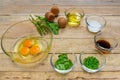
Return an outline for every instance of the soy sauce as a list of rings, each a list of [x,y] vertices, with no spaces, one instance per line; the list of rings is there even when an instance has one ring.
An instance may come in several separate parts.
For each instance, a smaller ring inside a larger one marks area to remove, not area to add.
[[[105,40],[98,40],[96,43],[100,46],[107,49],[111,48],[111,46],[109,42]]]

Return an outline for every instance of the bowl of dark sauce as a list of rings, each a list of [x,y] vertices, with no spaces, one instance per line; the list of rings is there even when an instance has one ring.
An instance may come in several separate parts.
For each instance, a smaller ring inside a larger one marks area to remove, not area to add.
[[[104,54],[108,54],[111,53],[112,50],[117,47],[118,43],[116,38],[113,36],[116,36],[111,33],[106,33],[108,32],[104,33],[100,32],[98,33],[94,36],[95,47],[99,50]]]

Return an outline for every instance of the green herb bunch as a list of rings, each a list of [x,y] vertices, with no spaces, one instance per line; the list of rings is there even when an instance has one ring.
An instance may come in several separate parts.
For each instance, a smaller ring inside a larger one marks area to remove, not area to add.
[[[46,21],[48,20],[44,17],[39,16],[35,15],[34,17],[30,15],[30,20],[35,26],[40,34],[40,35],[44,35],[50,32],[50,30],[45,28],[49,28],[45,26],[49,26],[49,27],[53,33],[54,34],[56,35],[59,34],[59,27],[57,23],[56,22],[52,22]]]
[[[96,57],[92,56],[90,56],[86,58],[83,60],[84,67],[85,66],[88,68],[93,69],[93,70],[98,68],[99,66],[99,61]]]
[[[60,54],[58,57],[57,61],[55,63],[55,67],[60,70],[66,70],[70,69],[73,65],[72,61],[69,59],[68,58],[67,54]]]

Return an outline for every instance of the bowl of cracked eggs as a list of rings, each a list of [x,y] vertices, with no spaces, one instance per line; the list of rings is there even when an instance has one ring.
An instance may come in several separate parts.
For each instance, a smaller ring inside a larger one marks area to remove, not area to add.
[[[19,65],[28,66],[33,66],[41,62],[47,57],[48,53],[50,50],[52,44],[52,40],[53,36],[51,31],[49,27],[47,25],[43,25],[44,27],[45,28],[40,27],[42,28],[38,28],[29,20],[23,20],[25,21],[21,21],[10,26],[3,34],[1,40],[1,47],[3,51],[6,55],[10,57],[11,60],[15,63]],[[44,24],[46,24],[42,22],[38,25]]]

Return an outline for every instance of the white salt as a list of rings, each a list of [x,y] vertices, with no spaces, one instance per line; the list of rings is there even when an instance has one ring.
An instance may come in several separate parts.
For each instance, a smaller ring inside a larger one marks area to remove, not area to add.
[[[88,30],[92,32],[99,32],[102,28],[101,24],[97,21],[93,20],[92,20],[88,22]]]

